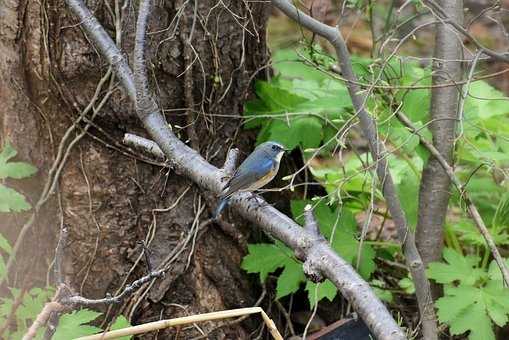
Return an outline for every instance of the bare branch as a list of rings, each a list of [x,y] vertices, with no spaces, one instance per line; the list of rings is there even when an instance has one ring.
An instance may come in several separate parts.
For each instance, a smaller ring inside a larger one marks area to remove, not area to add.
[[[99,50],[102,56],[106,58],[128,94],[134,103],[136,99],[136,94],[133,75],[125,57],[122,54],[106,31],[87,7],[83,1],[79,0],[68,0],[67,3],[69,7],[71,7],[75,15],[81,20],[80,24],[86,32],[94,32],[94,35],[89,35]]]
[[[64,283],[64,279],[62,271],[64,255],[65,253],[65,248],[67,244],[68,234],[69,236],[69,230],[68,226],[64,224],[61,229],[57,245],[55,252],[55,265],[54,269],[55,277],[55,281],[57,286]]]
[[[302,249],[302,253],[321,259],[317,266],[321,273],[332,281],[354,308],[378,339],[404,339],[405,335],[386,308],[375,295],[369,286],[348,263],[341,258],[325,243],[317,243],[313,236],[284,214],[267,204],[260,204],[261,198],[253,202],[248,193],[239,193],[232,196],[232,205],[246,219],[260,226],[271,235],[281,240],[293,249]],[[122,55],[100,25],[90,25],[92,15],[81,0],[65,0],[73,13],[81,20],[88,37],[110,63],[116,63],[115,70],[124,74],[120,78],[122,84],[133,100],[137,99],[137,114],[151,137],[159,146],[177,172],[189,178],[203,188],[218,193],[222,186],[221,179],[224,173],[203,159],[195,150],[188,147],[173,134],[157,106],[150,96],[143,80],[144,76],[140,74],[144,68],[143,61],[139,60],[143,54],[142,48],[144,40],[140,35],[144,28],[143,17],[151,6],[143,1],[140,5],[140,17],[138,21],[135,54],[136,85],[142,87],[135,90],[130,72],[117,65],[126,65],[125,60],[119,63],[118,57],[123,58]]]
[[[425,274],[425,268],[416,246],[414,233],[408,228],[405,216],[403,211],[384,155],[386,151],[384,146],[379,140],[374,120],[364,108],[364,99],[360,96],[361,91],[356,76],[353,71],[350,54],[339,30],[324,24],[299,11],[294,5],[285,0],[272,0],[273,4],[285,14],[309,30],[327,39],[335,47],[341,71],[346,80],[346,84],[354,107],[358,116],[362,130],[368,142],[373,159],[376,163],[376,170],[378,177],[382,184],[383,193],[387,203],[389,211],[397,227],[399,240],[402,244],[406,262],[415,284],[417,298],[423,326],[424,338],[429,339],[437,339],[436,319],[431,298],[430,284]]]
[[[342,293],[352,304],[364,321],[366,316],[358,309],[358,303],[369,303],[372,292],[367,283],[361,279],[351,266],[336,254],[330,247],[327,241],[319,232],[318,225],[310,205],[305,206],[305,228],[294,229],[296,225],[292,220],[267,204],[261,198],[257,197],[257,202],[252,202],[251,197],[247,192],[236,196],[236,207],[240,207],[239,212],[245,216],[243,206],[249,212],[254,212],[255,216],[249,216],[251,221],[259,225],[272,235],[281,235],[276,237],[288,244],[294,249],[296,257],[304,262],[303,267],[305,273],[312,281],[317,282],[323,281],[324,277],[329,278],[337,287],[348,288],[346,293],[340,288]],[[403,333],[394,332],[386,339],[405,339]],[[147,140],[141,137],[136,136],[130,140],[139,141],[145,144]],[[231,156],[236,154],[237,149],[233,149],[228,153],[226,164]],[[292,228],[284,233],[280,228]],[[357,300],[362,294],[369,293],[360,300]],[[384,336],[377,335],[377,339],[385,339]],[[264,209],[256,209],[262,205]],[[381,309],[375,313],[383,313]],[[358,292],[354,285],[358,285]],[[368,325],[374,334],[373,329]],[[390,324],[386,326],[393,327]],[[379,326],[384,327],[381,323]]]
[[[93,306],[103,304],[116,304],[121,303],[124,299],[128,297],[138,290],[142,285],[150,281],[155,278],[161,278],[164,274],[165,270],[157,270],[159,271],[152,272],[133,282],[124,289],[119,295],[112,297],[108,297],[100,299],[90,299],[77,295],[72,296],[62,299],[61,302],[63,304],[70,305],[89,306]]]
[[[156,143],[150,140],[127,132],[124,136],[123,143],[129,146],[133,147],[142,151],[147,154],[154,156],[160,159],[164,159],[165,158],[164,154]]]
[[[295,253],[297,258],[302,258],[303,262],[304,260],[303,268],[305,275],[312,281],[316,283],[324,280],[323,274],[320,272],[319,266],[321,259],[316,257],[314,253],[310,251],[308,255],[302,253],[302,250],[298,249]],[[315,237],[315,245],[322,243],[327,244],[327,240],[320,233],[318,224],[313,212],[311,204],[305,205],[304,214],[304,221],[305,219],[304,229],[308,232]]]
[[[239,151],[237,148],[233,148],[229,150],[227,155],[222,169],[227,175],[232,175],[236,167],[237,162],[238,162]]]
[[[467,207],[468,212],[485,240],[494,258],[502,273],[506,285],[509,286],[509,270],[504,260],[498,250],[495,243],[479,213],[477,208],[470,197],[464,186],[455,174],[453,169],[435,146],[429,141],[425,139],[419,131],[405,115],[400,110],[397,114],[398,119],[413,133],[419,137],[421,143],[440,164],[456,188],[459,192]]]
[[[312,210],[312,206],[309,204],[307,204],[304,209],[304,215],[305,221],[304,228],[309,232],[316,235],[316,236],[320,235],[319,230],[318,224]]]
[[[487,55],[497,60],[509,63],[509,53],[500,53],[492,50],[488,48],[483,45],[473,36],[464,28],[461,25],[454,17],[449,16],[446,10],[432,0],[421,0],[422,3],[429,6],[430,9],[445,23],[451,26],[460,33],[470,40],[475,46],[481,50]]]

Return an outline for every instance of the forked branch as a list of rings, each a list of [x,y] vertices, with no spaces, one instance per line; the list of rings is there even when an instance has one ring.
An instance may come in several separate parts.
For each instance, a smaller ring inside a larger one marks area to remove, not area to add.
[[[114,66],[114,69],[129,97],[136,102],[137,114],[150,136],[162,151],[176,172],[189,178],[204,189],[219,193],[222,186],[222,179],[224,172],[211,165],[194,150],[187,146],[175,136],[165,121],[164,117],[152,98],[141,73],[144,72],[143,50],[147,16],[150,11],[150,1],[140,3],[140,16],[137,27],[135,54],[135,62],[136,82],[124,57],[96,19],[81,0],[66,0],[67,5],[77,17],[88,37],[96,46],[105,59]],[[231,204],[241,216],[258,225],[274,237],[281,240],[294,250],[301,249],[308,260],[312,256],[320,260],[320,270],[323,276],[331,280],[359,314],[377,339],[405,339],[405,335],[386,308],[375,295],[369,286],[348,263],[337,255],[328,244],[321,243],[311,255],[307,251],[315,241],[315,237],[281,212],[267,204],[260,198],[254,202],[246,192],[233,195]]]

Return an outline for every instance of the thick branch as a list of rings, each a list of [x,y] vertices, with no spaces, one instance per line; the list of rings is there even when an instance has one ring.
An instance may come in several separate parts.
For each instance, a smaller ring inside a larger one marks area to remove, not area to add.
[[[403,246],[406,262],[412,275],[416,289],[416,293],[422,320],[424,337],[428,339],[437,339],[436,318],[431,299],[430,284],[425,274],[425,268],[416,246],[414,233],[407,227],[407,223],[384,155],[386,151],[383,144],[379,140],[374,120],[364,108],[364,99],[360,96],[361,90],[356,76],[353,71],[349,52],[339,29],[328,26],[308,16],[286,0],[272,0],[273,4],[288,16],[309,30],[327,39],[334,47],[336,51],[340,68],[346,81],[352,102],[358,116],[363,133],[368,141],[371,153],[376,165],[376,171],[379,179],[382,183],[382,190],[390,213],[398,231],[398,236]]]
[[[423,170],[420,187],[419,198],[418,221],[416,231],[416,241],[425,266],[430,263],[441,259],[443,246],[443,226],[445,221],[450,194],[449,190],[451,181],[436,158],[431,157]],[[431,104],[430,117],[432,121],[430,128],[433,135],[433,144],[448,163],[452,163],[452,158],[455,135],[456,122],[458,114],[460,88],[456,87],[439,88],[433,87],[431,91]],[[451,81],[458,82],[462,80],[462,67],[461,63],[463,47],[462,42],[447,24],[439,22],[436,27],[435,51],[434,56],[436,60],[433,64],[433,72],[432,85],[441,85]],[[463,19],[463,5],[461,0],[447,0],[441,2],[444,9],[453,22],[462,23]]]
[[[405,335],[396,323],[386,308],[375,295],[369,286],[355,271],[350,265],[341,258],[325,243],[313,250],[323,260],[319,265],[323,274],[332,281],[349,301],[368,326],[373,334],[379,339],[404,339]],[[146,100],[144,105],[137,104],[137,112],[148,133],[158,145],[177,172],[188,177],[203,188],[219,194],[222,184],[221,179],[223,172],[207,162],[195,151],[188,147],[177,138],[168,127],[163,116],[157,107],[152,105],[151,100]],[[232,205],[246,219],[262,227],[265,231],[284,242],[293,249],[309,249],[315,238],[285,215],[267,204],[260,204],[261,198],[254,202],[249,199],[250,195],[246,193],[240,193],[233,196]],[[99,26],[83,25],[89,38],[99,49],[110,64],[119,60],[113,57],[122,56],[112,41],[104,38],[105,33],[103,28]],[[73,13],[83,20],[92,16],[81,0],[66,0],[67,4]],[[122,84],[132,99],[136,98],[134,83],[129,77],[119,77]],[[140,55],[141,37],[137,35],[137,44],[135,60],[137,73],[141,70],[142,66],[137,59]],[[143,87],[136,90],[143,95],[143,100],[150,98]],[[115,49],[116,53],[110,53],[110,47]],[[141,3],[140,11],[146,4]],[[116,70],[124,71],[123,69],[115,68]],[[138,24],[137,33],[140,27]]]

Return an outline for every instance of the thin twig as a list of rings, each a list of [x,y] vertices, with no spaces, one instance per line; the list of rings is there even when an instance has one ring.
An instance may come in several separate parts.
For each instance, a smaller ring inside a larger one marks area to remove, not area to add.
[[[397,114],[398,119],[413,133],[419,137],[421,143],[440,164],[460,194],[460,196],[466,204],[468,212],[485,240],[496,262],[502,273],[506,285],[509,286],[509,270],[497,247],[491,235],[478,211],[476,206],[471,199],[466,189],[454,172],[454,169],[449,165],[445,159],[432,143],[422,136],[416,127],[412,123],[409,118],[400,111]]]
[[[487,55],[493,58],[506,63],[509,63],[509,53],[500,53],[492,50],[488,48],[483,45],[473,36],[455,20],[447,15],[443,8],[432,0],[421,0],[422,3],[429,6],[430,9],[445,23],[453,27],[457,31],[463,35],[471,41],[475,46],[481,50]]]
[[[423,327],[423,330],[429,329],[436,330],[436,319],[431,298],[430,284],[425,273],[425,268],[415,243],[415,234],[408,228],[406,218],[401,206],[392,177],[389,170],[388,164],[384,156],[386,152],[385,147],[378,137],[375,121],[364,108],[365,99],[360,95],[361,90],[357,84],[357,78],[354,73],[349,52],[341,34],[338,28],[331,27],[312,18],[299,10],[291,3],[286,0],[271,0],[274,5],[289,17],[311,31],[325,38],[334,46],[339,62],[339,66],[345,79],[352,103],[360,122],[363,133],[368,141],[373,160],[376,164],[376,171],[379,179],[382,184],[382,190],[390,213],[397,228],[399,240],[402,244],[406,262],[416,287],[416,294],[422,321],[428,323],[430,327]],[[436,338],[436,334],[431,336],[432,339]],[[427,337],[428,333],[423,335]]]

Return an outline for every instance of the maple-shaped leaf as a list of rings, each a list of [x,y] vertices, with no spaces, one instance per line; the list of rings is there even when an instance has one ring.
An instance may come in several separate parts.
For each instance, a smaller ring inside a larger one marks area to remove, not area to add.
[[[308,293],[308,299],[312,309],[316,304],[318,302],[324,298],[326,298],[331,302],[337,294],[337,289],[331,281],[327,279],[323,282],[319,283],[314,283],[310,281],[307,281],[305,289]]]
[[[439,283],[445,284],[455,282],[468,285],[472,285],[477,281],[481,279],[486,278],[487,274],[484,270],[477,268],[480,259],[475,256],[464,256],[450,248],[445,248],[443,252],[443,256],[447,263],[436,262],[430,263],[426,272],[427,272],[428,277]]]
[[[81,310],[75,311],[69,314],[65,314],[60,317],[59,323],[55,333],[52,339],[55,340],[66,340],[88,335],[91,335],[99,332],[102,330],[100,328],[86,324],[97,318],[101,313],[92,310],[86,309]]]
[[[260,244],[248,244],[248,254],[243,259],[241,267],[249,273],[260,273],[260,281],[264,282],[269,274],[273,272],[277,269],[283,267],[291,261],[295,261],[292,258],[293,256],[290,250],[280,242],[276,244],[268,244],[264,243]]]
[[[276,292],[276,299],[281,298],[297,291],[301,283],[307,281],[302,268],[302,264],[295,260],[286,262],[284,268],[277,281]]]
[[[437,315],[440,321],[449,325],[451,335],[458,335],[469,331],[469,340],[490,340],[496,338],[492,329],[494,323],[502,328],[509,322],[509,290],[504,286],[499,269],[495,261],[491,262],[488,271],[476,267],[478,259],[465,257],[449,249],[444,255],[448,262],[448,267],[437,266],[441,263],[434,263],[430,264],[432,278],[460,284],[456,285],[447,283],[444,287],[444,296],[437,300],[435,304],[438,310]],[[471,280],[466,278],[469,269],[472,276]],[[452,275],[445,272],[448,269],[452,271]]]
[[[489,309],[493,309],[492,303],[485,299],[491,300],[490,294],[486,289],[465,285],[461,285],[457,287],[452,286],[446,287],[445,296],[437,300],[436,305],[438,312],[437,314],[440,321],[450,325],[450,334],[457,335],[470,331],[469,336],[469,340],[495,340]],[[509,312],[506,307],[506,313]]]
[[[281,298],[297,291],[301,282],[305,282],[306,280],[301,263],[295,259],[291,250],[278,240],[275,244],[252,244],[248,245],[248,255],[245,256],[242,262],[241,267],[249,273],[259,273],[261,282],[265,281],[269,273],[276,271],[279,268],[284,268],[277,281],[276,292],[276,298]]]

